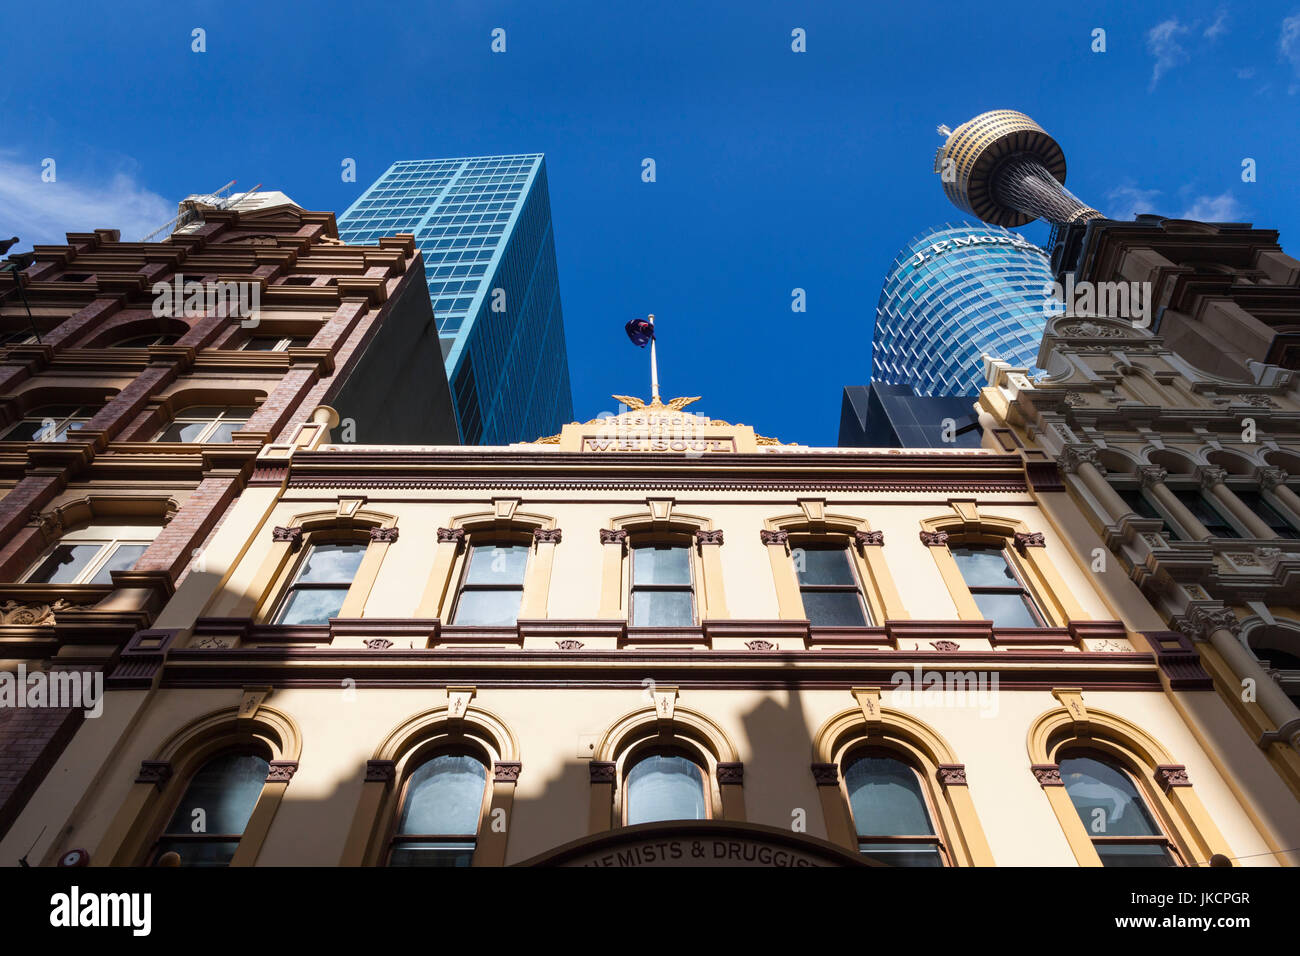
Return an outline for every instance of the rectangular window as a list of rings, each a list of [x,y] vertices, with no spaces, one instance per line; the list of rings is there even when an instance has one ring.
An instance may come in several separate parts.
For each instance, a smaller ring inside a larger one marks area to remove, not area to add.
[[[1239,538],[1241,536],[1204,494],[1197,490],[1177,490],[1175,494],[1209,532],[1216,537]]]
[[[46,555],[26,577],[26,582],[56,584],[112,584],[111,574],[113,570],[129,571],[148,548],[148,542],[115,539],[108,541],[65,541],[58,544]]]
[[[792,553],[805,613],[812,626],[848,627],[869,625],[870,621],[848,550],[843,546],[795,547]]]
[[[359,543],[311,545],[274,621],[278,624],[295,625],[322,625],[338,615],[367,546]]]
[[[951,547],[951,552],[961,574],[981,614],[996,627],[1043,627],[1044,621],[1027,589],[1019,579],[1001,547],[984,545]]]
[[[689,548],[684,546],[664,545],[635,545],[632,550],[631,622],[633,626],[656,626],[663,627],[692,626],[695,622]]]
[[[479,545],[471,547],[452,622],[457,625],[496,626],[510,626],[516,622],[522,599],[523,584],[530,547],[522,544],[501,545]]]
[[[1237,496],[1253,513],[1267,524],[1279,537],[1292,539],[1300,538],[1300,532],[1288,522],[1286,518],[1268,503],[1259,492],[1243,490],[1235,492]]]

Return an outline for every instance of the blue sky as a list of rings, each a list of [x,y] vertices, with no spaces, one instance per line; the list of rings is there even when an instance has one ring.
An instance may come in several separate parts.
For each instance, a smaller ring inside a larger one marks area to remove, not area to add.
[[[542,150],[547,159],[575,406],[580,420],[614,408],[610,393],[648,395],[647,355],[626,342],[624,321],[654,311],[659,325],[661,378],[665,395],[704,395],[698,410],[792,442],[835,444],[842,386],[869,381],[871,332],[882,275],[903,242],[929,225],[957,218],[931,170],[939,122],[953,126],[988,108],[1020,108],[1064,145],[1071,191],[1117,219],[1141,212],[1249,222],[1278,230],[1293,255],[1300,246],[1300,3],[1042,3],[774,3],[474,2],[428,3],[32,4],[7,18],[0,56],[0,236],[21,235],[24,243],[61,241],[62,232],[114,226],[134,240],[168,219],[181,195],[237,181],[285,191],[305,207],[340,212],[394,160]],[[342,159],[357,160],[358,182],[341,182]],[[207,52],[191,52],[191,29],[206,29]],[[491,30],[506,29],[506,53],[491,52]],[[806,30],[807,53],[791,52],[792,29]],[[807,313],[790,311],[794,288],[806,289]],[[1241,162],[1256,159],[1257,182],[1242,183]],[[55,184],[39,178],[46,156],[57,161]],[[1106,30],[1106,53],[1091,52],[1093,29]],[[656,182],[642,182],[642,159],[656,160]],[[1047,230],[1033,224],[1024,233],[1041,242]]]

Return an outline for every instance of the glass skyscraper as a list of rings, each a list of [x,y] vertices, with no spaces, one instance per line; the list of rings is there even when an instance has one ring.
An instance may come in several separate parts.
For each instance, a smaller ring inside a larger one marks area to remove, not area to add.
[[[930,228],[909,242],[895,259],[887,275],[878,304],[872,356],[873,382],[911,385],[920,396],[973,395],[985,384],[981,357],[984,353],[1037,373],[1035,362],[1047,317],[1064,307],[1047,292],[1054,280],[1047,253],[1015,233],[996,225],[959,222]]]
[[[346,243],[365,244],[396,233],[412,233],[423,255],[428,285],[463,441],[468,444],[507,444],[555,433],[573,418],[570,385],[544,155],[521,155],[396,162],[338,218],[339,235]]]

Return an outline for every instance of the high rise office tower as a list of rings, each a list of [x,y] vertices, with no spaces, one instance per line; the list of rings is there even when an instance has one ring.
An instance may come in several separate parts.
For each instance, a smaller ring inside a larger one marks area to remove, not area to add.
[[[428,285],[464,442],[468,444],[505,444],[553,433],[572,418],[572,403],[545,165],[542,154],[396,162],[337,219],[343,241],[368,244],[396,233],[413,233],[424,258]]]
[[[951,131],[945,126],[938,127],[946,142],[936,153],[934,171],[941,176],[943,188],[954,205],[986,222],[1009,227],[1019,226],[1040,218],[1055,225],[1104,217],[1100,212],[1085,205],[1064,188],[1066,165],[1063,151],[1056,141],[1025,114],[1010,110],[993,110],[979,115]]]
[[[872,359],[874,383],[911,385],[920,396],[975,395],[984,383],[981,358],[985,353],[1019,366],[1034,366],[1045,320],[1062,306],[1047,294],[1053,279],[1044,250],[1002,227],[961,222],[932,227],[909,242],[895,259],[887,275],[878,304]]]

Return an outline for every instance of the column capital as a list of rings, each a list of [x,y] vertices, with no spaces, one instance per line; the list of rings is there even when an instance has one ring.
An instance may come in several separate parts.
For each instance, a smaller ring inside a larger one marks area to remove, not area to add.
[[[391,527],[372,527],[369,531],[369,540],[376,543],[392,543],[398,541],[399,531],[395,525]]]
[[[774,530],[760,529],[760,540],[765,545],[780,545],[784,546],[788,542],[789,532],[784,530]]]
[[[1105,470],[1100,461],[1096,448],[1090,445],[1068,445],[1063,448],[1060,459],[1060,466],[1067,474],[1075,474],[1083,464],[1091,465],[1104,475]]]
[[[616,763],[611,761],[603,761],[591,760],[589,766],[590,784],[597,784],[614,783],[616,778]]]
[[[923,530],[919,532],[920,541],[927,547],[942,547],[947,545],[949,537],[948,532],[942,531],[927,531]]]
[[[557,544],[561,542],[562,538],[562,530],[559,528],[548,529],[536,528],[533,531],[533,537],[538,544],[544,543]]]
[[[599,529],[599,536],[601,545],[610,544],[618,544],[620,545],[626,541],[628,537],[628,531],[625,529]]]
[[[815,784],[820,787],[825,786],[838,786],[839,780],[839,769],[837,764],[831,763],[812,763],[811,770]]]
[[[1141,483],[1141,487],[1145,488],[1162,483],[1166,480],[1168,473],[1166,469],[1158,465],[1148,465],[1139,469],[1138,473]]]
[[[699,545],[722,545],[724,542],[724,535],[721,529],[715,530],[695,530],[695,539]]]
[[[1289,474],[1285,470],[1275,467],[1261,468],[1257,473],[1261,487],[1265,490],[1272,490],[1282,485],[1285,485],[1289,478]]]
[[[1209,640],[1214,631],[1222,629],[1228,631],[1235,637],[1240,634],[1242,628],[1239,620],[1232,610],[1223,606],[1217,607],[1193,606],[1177,623],[1177,629],[1193,641],[1204,641]]]
[[[464,541],[466,536],[466,532],[464,528],[440,528],[437,529],[437,541],[440,543],[453,542],[458,544]]]
[[[1195,475],[1203,491],[1210,492],[1215,486],[1223,483],[1228,475],[1227,470],[1221,466],[1211,465],[1203,465],[1196,470]]]
[[[871,531],[856,531],[854,534],[855,541],[860,546],[884,546],[884,534],[882,530],[873,530]]]

